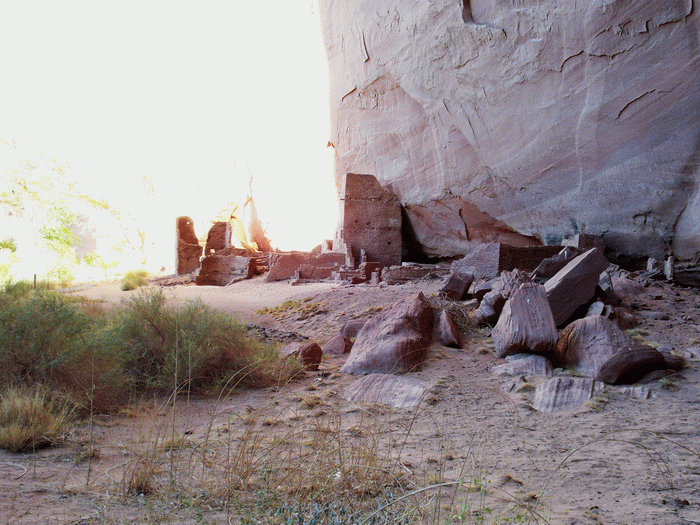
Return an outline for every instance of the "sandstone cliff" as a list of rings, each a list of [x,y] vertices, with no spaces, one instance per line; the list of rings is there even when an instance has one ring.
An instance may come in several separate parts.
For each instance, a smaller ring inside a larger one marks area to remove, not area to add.
[[[608,246],[626,253],[659,257],[673,253],[683,259],[697,259],[700,249],[700,198],[698,188],[700,148],[700,16],[692,0],[657,1],[593,0],[585,2],[546,0],[319,0],[331,78],[332,143],[336,154],[336,181],[348,172],[371,174],[398,196],[426,253],[440,255],[461,254],[470,241],[489,237],[489,223],[549,242],[578,231],[602,235]]]

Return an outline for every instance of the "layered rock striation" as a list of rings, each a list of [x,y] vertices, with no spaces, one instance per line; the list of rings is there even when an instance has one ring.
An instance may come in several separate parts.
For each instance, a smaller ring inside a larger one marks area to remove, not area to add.
[[[338,186],[346,173],[374,174],[382,186],[398,196],[416,237],[427,255],[449,256],[463,254],[473,242],[492,241],[523,245],[520,234],[554,244],[564,236],[580,232],[601,235],[608,247],[630,254],[697,260],[700,249],[700,195],[698,182],[700,147],[700,15],[692,0],[663,2],[620,0],[565,2],[550,0],[357,0],[353,2],[319,0],[330,69],[332,128]]]

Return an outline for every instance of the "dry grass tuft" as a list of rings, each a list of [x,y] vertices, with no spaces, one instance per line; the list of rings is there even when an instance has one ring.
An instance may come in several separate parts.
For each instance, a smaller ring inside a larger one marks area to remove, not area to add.
[[[6,390],[0,400],[0,447],[14,452],[22,452],[62,443],[74,409],[69,401],[52,396],[46,389],[38,386],[32,388],[24,387],[11,387]]]
[[[313,298],[309,297],[299,301],[289,300],[276,307],[266,307],[259,309],[256,313],[260,315],[268,314],[277,319],[298,320],[303,320],[316,315],[320,315],[328,312],[327,308],[325,303],[313,302]]]

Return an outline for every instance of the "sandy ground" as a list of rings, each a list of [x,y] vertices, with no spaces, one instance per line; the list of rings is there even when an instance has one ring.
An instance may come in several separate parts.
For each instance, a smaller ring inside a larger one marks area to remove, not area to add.
[[[483,486],[482,499],[461,490],[453,509],[440,514],[439,523],[479,523],[478,510],[486,523],[514,523],[518,522],[568,524],[700,524],[700,373],[698,360],[669,380],[651,384],[649,399],[639,399],[622,387],[609,387],[595,402],[551,415],[531,410],[532,391],[508,392],[515,379],[493,375],[489,369],[500,361],[490,353],[485,331],[473,331],[459,351],[434,344],[425,367],[411,376],[433,387],[430,394],[417,409],[360,410],[341,395],[358,378],[337,373],[343,357],[327,357],[319,370],[280,388],[240,391],[221,399],[190,399],[170,425],[196,440],[233,414],[241,416],[274,404],[277,416],[289,426],[319,417],[319,413],[298,413],[299,395],[311,393],[324,401],[325,410],[342,415],[341,426],[355,429],[364,417],[389,444],[401,440],[401,463],[417,487],[444,482]],[[131,413],[100,418],[93,427],[81,427],[63,448],[27,455],[0,452],[1,487],[0,523],[241,523],[240,515],[191,502],[123,495],[122,475],[150,442],[158,421],[170,421],[162,408],[168,404],[157,399],[134,408]],[[293,286],[288,282],[264,283],[259,278],[223,288],[178,285],[164,290],[172,303],[199,298],[214,307],[234,314],[243,322],[298,333],[323,344],[346,320],[372,313],[421,290],[428,295],[441,288],[440,280],[428,280],[399,286],[371,287],[318,283]],[[632,301],[645,339],[680,351],[700,344],[698,291],[654,282]],[[261,308],[307,298],[322,305],[316,316],[281,319],[255,313]],[[114,305],[135,292],[120,292],[118,283],[102,283],[74,293]],[[657,320],[640,315],[646,311],[664,312],[669,319]],[[435,516],[424,516],[424,523],[439,522]],[[466,509],[459,521],[454,508]],[[536,384],[539,378],[526,378]]]

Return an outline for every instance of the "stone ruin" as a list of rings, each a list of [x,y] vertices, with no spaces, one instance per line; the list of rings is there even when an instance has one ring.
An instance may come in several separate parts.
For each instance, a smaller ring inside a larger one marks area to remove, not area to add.
[[[492,236],[485,233],[492,225],[463,209],[465,245],[461,256],[441,259],[429,264],[412,239],[414,222],[407,217],[398,197],[386,188],[382,187],[373,175],[348,173],[344,177],[340,199],[340,221],[333,241],[325,241],[311,252],[274,252],[260,228],[254,229],[257,241],[248,241],[239,203],[219,214],[204,238],[199,239],[195,233],[192,218],[185,216],[177,218],[178,247],[177,252],[177,270],[179,275],[192,275],[195,283],[201,285],[226,286],[264,273],[266,282],[289,280],[294,284],[325,280],[372,286],[400,284],[412,280],[468,273],[478,280],[489,276],[494,277],[517,268],[525,272],[538,272],[540,277],[560,267],[576,254],[594,248],[631,270],[639,269],[640,260],[609,252],[601,236],[579,233],[562,240],[558,245],[544,245],[536,238],[519,235],[504,224],[497,225]],[[646,259],[647,271],[674,280],[678,274],[673,257],[664,260]],[[486,299],[486,306],[501,301],[492,293]],[[495,314],[484,309],[483,314],[488,318]]]

